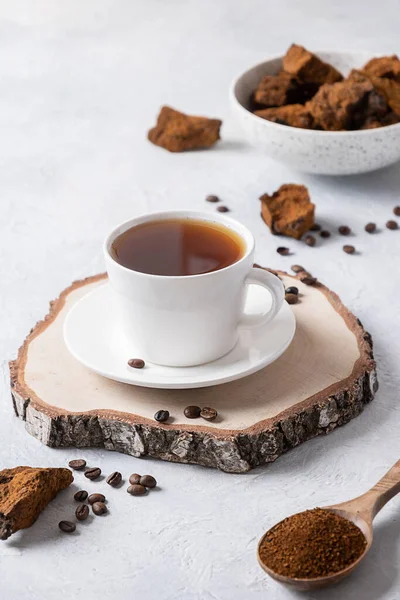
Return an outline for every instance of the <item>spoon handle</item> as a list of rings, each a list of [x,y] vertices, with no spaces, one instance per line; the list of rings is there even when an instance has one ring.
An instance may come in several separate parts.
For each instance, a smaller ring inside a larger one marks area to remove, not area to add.
[[[373,494],[375,498],[371,508],[372,512],[372,520],[376,515],[385,505],[389,501],[397,494],[400,493],[400,460],[398,460],[391,468],[375,485],[368,493]]]
[[[364,518],[364,520],[371,524],[374,518],[390,499],[400,492],[400,460],[398,460],[391,468],[372,488],[362,495],[347,502],[335,506],[335,508],[348,511],[354,514],[358,514]]]

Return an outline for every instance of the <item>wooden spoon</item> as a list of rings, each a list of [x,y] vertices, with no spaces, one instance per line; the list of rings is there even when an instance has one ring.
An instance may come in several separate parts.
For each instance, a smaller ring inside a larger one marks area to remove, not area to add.
[[[364,534],[367,544],[364,552],[359,558],[343,570],[327,576],[309,579],[293,578],[276,573],[264,564],[260,558],[260,547],[268,532],[266,532],[259,542],[257,555],[260,565],[272,578],[297,590],[302,591],[311,590],[328,586],[337,583],[352,573],[365,557],[371,546],[373,538],[373,520],[376,515],[390,499],[400,492],[400,459],[395,464],[377,484],[364,494],[352,500],[340,504],[323,507],[354,523]]]

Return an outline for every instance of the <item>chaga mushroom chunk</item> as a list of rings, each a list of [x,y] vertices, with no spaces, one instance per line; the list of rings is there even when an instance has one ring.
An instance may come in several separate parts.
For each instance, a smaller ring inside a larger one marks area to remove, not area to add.
[[[262,209],[262,217],[270,229],[273,234],[279,234],[299,239],[314,225],[314,214],[315,206],[311,203],[308,191],[306,187],[302,185],[292,184],[284,184],[275,192],[271,195],[265,194],[260,197]]]
[[[318,86],[311,83],[302,82],[294,76],[288,73],[282,71],[277,75],[268,75],[264,76],[254,93],[253,101],[256,107],[264,108],[273,107],[278,107],[286,105],[303,104],[311,98],[316,93]]]
[[[55,498],[59,491],[68,487],[73,481],[72,471],[65,468],[36,468],[21,466],[0,471],[0,540],[4,540],[17,531],[29,527],[35,522],[39,515],[51,500]]]
[[[297,77],[301,80],[307,82],[312,82],[321,85],[327,83],[333,83],[343,80],[342,74],[331,65],[323,61],[316,55],[310,52],[300,45],[292,44],[283,59],[283,70]]]
[[[313,119],[307,108],[299,104],[295,104],[274,108],[270,108],[254,111],[256,115],[264,119],[280,124],[305,129],[313,129]]]
[[[152,143],[161,147],[171,152],[180,152],[211,147],[214,144],[220,139],[220,128],[222,124],[221,120],[195,116],[190,116],[175,110],[167,106],[163,106],[158,116],[157,125],[148,132],[148,138]]]
[[[379,77],[391,79],[396,81],[400,84],[400,60],[396,54],[391,56],[386,56],[372,59],[366,63],[366,65],[361,69],[366,73]]]

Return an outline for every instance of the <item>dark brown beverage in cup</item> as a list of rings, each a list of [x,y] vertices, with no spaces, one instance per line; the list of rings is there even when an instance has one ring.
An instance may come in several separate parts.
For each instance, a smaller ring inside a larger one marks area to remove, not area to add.
[[[133,227],[118,236],[113,242],[111,248],[111,255],[121,265],[131,270],[148,274],[167,276],[187,276],[213,272],[224,268],[236,262],[243,257],[246,251],[245,242],[236,232],[221,224],[197,219],[182,219],[152,220]]]

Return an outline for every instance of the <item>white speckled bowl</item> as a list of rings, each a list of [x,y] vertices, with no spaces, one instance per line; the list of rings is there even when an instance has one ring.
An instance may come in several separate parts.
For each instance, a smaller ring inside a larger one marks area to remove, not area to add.
[[[375,170],[387,166],[400,160],[400,123],[376,129],[338,132],[319,131],[295,128],[268,121],[251,113],[248,109],[251,94],[263,76],[278,73],[282,65],[282,57],[277,57],[263,62],[246,71],[234,80],[230,89],[230,97],[233,110],[249,141],[264,151],[266,155],[296,169],[311,173],[331,175],[356,174]],[[331,63],[346,76],[352,68],[361,68],[372,56],[366,53],[334,52],[317,52],[324,61]]]

